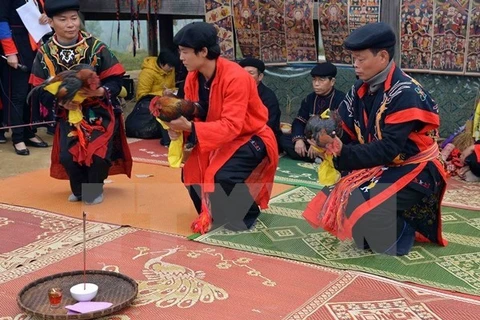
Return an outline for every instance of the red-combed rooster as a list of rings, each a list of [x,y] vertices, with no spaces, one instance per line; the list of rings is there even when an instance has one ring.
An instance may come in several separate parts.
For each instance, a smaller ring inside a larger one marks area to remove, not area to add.
[[[102,131],[106,130],[101,125],[95,126],[90,125],[83,117],[81,105],[86,98],[98,96],[98,89],[100,85],[100,79],[96,73],[90,65],[77,65],[75,69],[63,71],[34,89],[30,94],[37,90],[43,89],[53,94],[56,98],[58,104],[64,106],[68,111],[68,120],[76,129],[76,133],[70,132],[70,136],[77,135],[80,145],[85,149],[87,146],[87,140],[83,131],[84,130],[89,133],[96,129]]]
[[[191,120],[196,117],[201,117],[204,115],[204,111],[199,104],[172,96],[155,96],[152,100],[149,106],[150,113],[154,116],[165,122],[169,122],[182,116],[183,116],[189,120]]]

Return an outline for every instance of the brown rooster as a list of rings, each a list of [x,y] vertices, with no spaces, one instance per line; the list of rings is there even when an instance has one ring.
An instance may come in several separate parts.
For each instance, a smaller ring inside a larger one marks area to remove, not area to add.
[[[341,137],[343,132],[342,125],[342,121],[337,111],[330,111],[330,109],[326,109],[321,115],[316,115],[311,117],[308,121],[305,128],[305,134],[308,139],[313,139],[319,147],[325,147],[325,143],[323,141],[322,136],[325,134],[333,138],[334,136]]]
[[[154,116],[165,122],[169,122],[182,116],[186,118],[190,121],[197,117],[203,117],[205,113],[202,107],[197,103],[192,102],[187,100],[176,98],[178,97],[167,95],[169,96],[157,96],[153,98],[149,106],[150,113]]]
[[[86,98],[98,96],[98,89],[100,85],[100,80],[93,68],[89,65],[81,64],[72,69],[61,72],[34,89],[29,95],[38,90],[42,89],[51,93],[56,97],[58,104],[65,107],[68,111],[68,121],[76,128],[76,132],[71,132],[69,136],[78,136],[79,142],[83,148],[87,148],[87,141],[84,132],[90,133],[94,130],[105,131],[101,125],[91,126],[83,117],[81,105]]]

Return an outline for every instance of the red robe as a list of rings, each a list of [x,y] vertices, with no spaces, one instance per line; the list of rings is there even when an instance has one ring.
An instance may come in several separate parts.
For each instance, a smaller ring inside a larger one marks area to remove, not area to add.
[[[201,184],[204,193],[214,192],[214,176],[232,155],[254,135],[259,136],[266,145],[267,156],[253,172],[247,180],[253,197],[258,205],[263,209],[268,207],[274,177],[278,162],[278,154],[277,143],[272,130],[267,126],[268,110],[263,104],[259,96],[256,84],[252,77],[237,64],[221,57],[217,59],[216,73],[210,88],[209,106],[206,121],[195,121],[195,130],[198,142],[183,168],[185,185]],[[199,101],[199,93],[198,71],[188,73],[185,84],[185,99],[193,101]],[[251,186],[259,187],[253,192]]]

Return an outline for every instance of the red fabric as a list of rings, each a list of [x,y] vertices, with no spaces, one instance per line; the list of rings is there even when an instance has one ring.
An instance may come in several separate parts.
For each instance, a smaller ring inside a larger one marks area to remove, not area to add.
[[[238,148],[244,144],[254,135],[259,136],[266,145],[268,162],[266,165],[256,167],[249,180],[249,187],[256,183],[261,185],[256,201],[261,208],[267,208],[274,176],[278,162],[278,152],[276,139],[272,131],[266,124],[268,117],[268,110],[263,105],[258,94],[257,87],[251,76],[237,64],[222,58],[218,58],[216,68],[216,75],[212,83],[211,88],[209,107],[206,122],[195,122],[195,129],[198,141],[184,167],[184,181],[187,185],[194,184],[203,184],[203,192],[214,192],[214,177],[216,173],[235,152]],[[188,73],[185,85],[185,99],[198,102],[198,71]]]
[[[480,144],[475,144],[474,147],[474,154],[475,152],[477,162],[480,162]]]
[[[18,52],[17,48],[12,38],[7,38],[9,39],[4,39],[0,40],[0,42],[3,48],[4,55],[8,56],[9,55],[17,54]]]
[[[133,163],[129,147],[126,138],[123,119],[119,119],[119,135],[121,142],[121,147],[124,154],[124,160],[114,161],[111,166],[109,170],[109,175],[126,174],[130,178]],[[65,180],[69,180],[68,174],[66,172],[64,167],[60,162],[60,129],[57,125],[54,138],[51,155],[50,176],[57,179]],[[105,146],[106,148],[106,142],[104,142]],[[98,137],[95,141],[99,140]]]

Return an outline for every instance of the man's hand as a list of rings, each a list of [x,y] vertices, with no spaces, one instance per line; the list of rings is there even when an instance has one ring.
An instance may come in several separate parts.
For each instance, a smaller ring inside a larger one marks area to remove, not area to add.
[[[182,116],[169,122],[167,124],[171,130],[180,131],[184,131],[191,132],[192,130],[192,123],[185,118],[185,117]]]
[[[12,55],[7,56],[7,61],[8,65],[15,69],[17,69],[19,61],[18,62],[18,58],[16,54],[12,54]]]
[[[334,155],[339,156],[341,152],[343,145],[342,141],[337,137],[338,136],[333,137],[327,134],[322,134],[318,139],[318,144],[321,146],[325,146],[324,148]]]
[[[305,157],[307,153],[307,151],[305,143],[302,139],[298,139],[300,140],[295,141],[295,152],[300,155],[300,156]]]
[[[39,22],[40,24],[45,25],[49,23],[50,22],[50,18],[44,13],[43,12],[39,18]]]
[[[169,137],[172,141],[179,139],[180,137],[181,132],[179,131],[171,130],[173,129],[168,129],[168,133]]]

